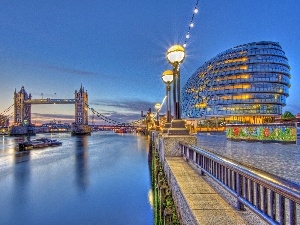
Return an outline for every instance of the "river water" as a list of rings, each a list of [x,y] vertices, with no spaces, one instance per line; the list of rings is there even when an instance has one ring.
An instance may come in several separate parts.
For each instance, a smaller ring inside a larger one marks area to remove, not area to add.
[[[125,225],[129,224],[140,225],[153,225],[153,217],[152,198],[150,175],[147,158],[148,150],[148,144],[147,137],[135,134],[120,134],[105,132],[96,132],[89,136],[71,136],[67,133],[55,134],[39,134],[33,138],[48,137],[62,141],[62,146],[36,149],[23,153],[17,152],[17,143],[23,138],[15,137],[0,136],[0,224],[70,224],[74,225],[78,224]]]

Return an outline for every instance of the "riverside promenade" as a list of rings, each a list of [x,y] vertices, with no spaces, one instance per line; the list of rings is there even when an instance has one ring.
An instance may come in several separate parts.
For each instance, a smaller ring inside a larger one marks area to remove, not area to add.
[[[224,191],[217,186],[208,176],[200,176],[199,171],[187,162],[183,157],[179,157],[174,149],[175,146],[171,147],[166,145],[163,147],[162,142],[165,137],[156,134],[152,135],[152,140],[154,144],[164,171],[167,182],[173,197],[173,199],[180,224],[186,224],[191,225],[204,224],[208,225],[215,224],[240,224],[266,224],[260,218],[249,211],[236,211],[234,199],[228,195],[224,197]],[[170,220],[170,223],[166,222],[163,224],[173,224]],[[159,188],[158,182],[155,186]],[[180,139],[184,137],[176,137]],[[161,205],[165,205],[162,201]]]
[[[228,196],[224,197],[224,192],[206,176],[200,176],[196,169],[191,167],[182,157],[166,157],[166,161],[167,169],[171,175],[170,176],[170,182],[172,186],[176,201],[177,209],[180,213],[181,220],[182,224],[187,224],[192,225],[201,224],[210,225],[215,224],[240,225],[249,224],[262,225],[267,224],[259,218],[259,217],[248,211],[239,211],[234,208],[234,200]]]
[[[200,160],[194,153],[184,153],[184,157],[180,157],[178,153],[177,146],[172,147],[167,144],[163,144],[165,139],[170,137],[162,135],[155,136],[156,148],[160,156],[160,160],[162,164],[170,190],[172,194],[179,220],[181,224],[269,224],[247,207],[246,210],[237,210],[237,199],[226,191],[213,179],[209,176],[201,176],[202,172],[202,168],[193,163]],[[228,141],[224,134],[196,134],[197,141],[197,145],[206,151],[223,157],[237,162],[252,169],[256,168],[278,176],[295,183],[299,183],[299,167],[296,162],[299,161],[299,145],[265,144],[258,142],[238,142]],[[254,207],[267,213],[276,207],[276,219],[280,215],[280,222],[284,220],[285,216],[290,219],[289,213],[284,215],[285,208],[277,198],[275,205],[271,206],[267,206],[267,197],[270,201],[271,196],[266,197],[271,190],[268,190],[263,186],[256,184],[253,186],[243,187],[243,191],[244,199],[248,199],[255,195],[256,201],[250,200]],[[216,166],[216,164],[209,163],[206,171],[211,170],[220,172],[221,168]],[[299,200],[294,200],[298,206],[290,212],[296,213],[299,209]],[[298,224],[299,218],[296,219],[287,224]],[[189,146],[193,146],[193,143],[185,143]],[[188,155],[193,154],[192,158]],[[299,211],[296,216],[299,217]],[[219,174],[222,178],[224,176]],[[256,189],[252,192],[254,187]]]

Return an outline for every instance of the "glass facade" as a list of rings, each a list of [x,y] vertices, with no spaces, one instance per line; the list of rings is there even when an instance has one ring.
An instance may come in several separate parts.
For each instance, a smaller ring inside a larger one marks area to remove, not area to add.
[[[277,116],[282,114],[282,107],[286,105],[286,99],[288,96],[288,90],[290,86],[290,68],[286,56],[279,43],[262,41],[237,46],[219,54],[198,68],[196,72],[190,77],[182,90],[182,118],[224,117],[233,116]]]

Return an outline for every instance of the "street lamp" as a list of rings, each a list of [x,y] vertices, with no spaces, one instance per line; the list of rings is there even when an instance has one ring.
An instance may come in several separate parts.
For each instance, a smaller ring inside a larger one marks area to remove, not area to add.
[[[166,84],[166,88],[167,104],[166,103],[167,111],[167,118],[163,132],[163,133],[167,133],[167,128],[170,128],[171,124],[170,125],[171,119],[171,106],[170,89],[171,89],[170,85],[173,81],[173,71],[171,70],[167,70],[163,72],[162,77],[163,82]]]
[[[179,67],[181,62],[182,63],[185,57],[185,52],[184,48],[180,45],[172,45],[168,50],[166,56],[170,64],[174,67],[173,70],[173,89],[174,109],[174,118],[177,119],[181,119],[180,99],[180,72]]]
[[[156,117],[157,122],[156,126],[157,124],[156,128],[157,126],[156,130],[160,130],[159,125],[159,111],[161,107],[161,104],[160,103],[156,103],[154,107],[156,109],[157,115],[157,119]]]
[[[185,57],[185,52],[184,48],[180,45],[172,45],[168,50],[166,54],[167,59],[169,62],[173,67],[173,91],[174,113],[174,119],[172,122],[171,128],[168,130],[168,134],[173,135],[188,135],[189,133],[188,129],[185,128],[185,123],[181,118],[181,114],[180,93],[180,64],[184,61]]]

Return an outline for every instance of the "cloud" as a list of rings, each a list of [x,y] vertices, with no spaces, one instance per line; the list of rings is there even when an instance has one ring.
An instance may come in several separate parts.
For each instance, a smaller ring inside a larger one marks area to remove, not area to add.
[[[101,115],[102,115],[108,119],[108,120],[112,120],[121,123],[126,123],[134,121],[141,119],[141,117],[140,113],[124,113],[114,112],[110,112],[108,113],[101,113]],[[101,116],[97,119],[103,121],[103,118]],[[95,119],[97,116],[97,114],[95,114]]]
[[[107,99],[103,100],[97,100],[89,103],[90,108],[94,108],[94,110],[102,115],[107,118],[121,123],[126,123],[134,121],[141,119],[141,111],[144,111],[144,115],[147,112],[150,107],[150,106],[154,105],[154,103],[148,101],[135,99],[125,100],[120,100]],[[97,113],[94,115],[97,116]]]
[[[32,122],[38,124],[47,123],[54,120],[55,119],[56,121],[60,121],[63,123],[71,123],[75,121],[75,115],[59,114],[36,113],[32,113]],[[141,119],[140,111],[139,111],[135,113],[123,113],[115,111],[107,111],[103,112],[98,112],[109,120],[118,121],[116,122],[122,123],[126,123],[134,121]],[[95,124],[107,124],[107,123],[102,117],[98,117],[96,113],[93,119]],[[93,113],[89,111],[89,124],[93,123],[92,122],[92,117]]]
[[[99,100],[93,101],[89,103],[90,107],[95,108],[93,109],[97,110],[97,108],[93,106],[100,106],[105,109],[105,107],[111,108],[115,109],[114,110],[115,113],[118,109],[121,111],[134,112],[139,113],[142,111],[148,111],[149,108],[153,107],[155,103],[154,102],[136,99],[122,100],[107,99],[105,100]],[[110,111],[102,110],[103,111],[109,112]]]
[[[83,76],[90,76],[99,75],[95,72],[88,71],[76,69],[64,67],[63,66],[59,66],[47,64],[38,64],[38,66],[44,68],[68,74],[71,74]]]
[[[134,121],[141,119],[141,111],[143,111],[145,116],[150,107],[154,111],[153,107],[155,103],[150,101],[135,99],[121,99],[117,100],[113,99],[99,99],[88,103],[89,107],[94,109],[94,110],[102,115],[102,116],[98,117],[96,112],[94,115],[94,124],[106,124],[102,117],[103,116],[109,120],[113,120],[122,123],[126,123]],[[60,114],[38,113],[32,113],[32,119],[35,124],[35,122],[44,123],[49,122],[54,119],[58,121],[59,120],[63,122],[71,123],[75,121],[75,115]],[[92,119],[93,113],[89,110],[89,123],[92,124]]]

